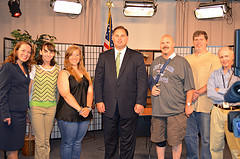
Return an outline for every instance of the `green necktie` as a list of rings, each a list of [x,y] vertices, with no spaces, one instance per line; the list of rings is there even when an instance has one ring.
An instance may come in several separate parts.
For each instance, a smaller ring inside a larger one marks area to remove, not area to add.
[[[116,66],[117,78],[118,78],[120,67],[120,56],[121,52],[118,52],[116,60]]]

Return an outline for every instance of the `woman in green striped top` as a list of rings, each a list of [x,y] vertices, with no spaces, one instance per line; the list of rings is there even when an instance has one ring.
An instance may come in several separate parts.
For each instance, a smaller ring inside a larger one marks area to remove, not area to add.
[[[57,96],[57,80],[59,72],[59,65],[57,65],[54,59],[55,53],[55,47],[51,42],[47,42],[42,45],[39,56],[37,59],[37,65],[32,66],[32,71],[30,74],[31,81],[30,86],[30,90],[32,90],[30,101],[30,115],[32,126],[34,132],[35,138],[35,159],[49,159],[50,149],[49,139],[52,129],[56,110]]]

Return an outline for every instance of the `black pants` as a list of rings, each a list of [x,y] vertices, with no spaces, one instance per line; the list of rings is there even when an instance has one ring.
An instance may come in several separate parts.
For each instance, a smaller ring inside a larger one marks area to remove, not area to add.
[[[136,139],[136,130],[138,118],[138,116],[130,118],[121,118],[117,110],[113,118],[109,118],[103,115],[104,132],[105,150],[105,159],[133,159],[135,149]],[[120,157],[119,154],[119,136],[120,138]]]

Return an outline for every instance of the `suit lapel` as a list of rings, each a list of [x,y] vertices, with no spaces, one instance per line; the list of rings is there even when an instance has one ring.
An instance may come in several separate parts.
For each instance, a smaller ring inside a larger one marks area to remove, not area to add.
[[[21,69],[19,65],[16,63],[16,68],[17,70],[21,75],[23,77],[26,79],[30,78],[29,77],[28,70],[25,65],[24,63],[23,65],[24,69],[27,74],[27,78],[24,73]]]
[[[131,52],[127,47],[127,49],[124,56],[121,67],[120,69],[118,78],[120,78],[126,67],[131,56]],[[115,67],[116,69],[116,66]]]

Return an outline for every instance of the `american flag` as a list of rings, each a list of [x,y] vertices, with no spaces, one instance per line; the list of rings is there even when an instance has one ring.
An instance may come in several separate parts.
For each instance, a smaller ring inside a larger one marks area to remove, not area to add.
[[[114,46],[112,39],[112,32],[113,34],[112,25],[112,20],[111,13],[109,10],[108,19],[107,26],[107,30],[105,36],[104,47],[104,51],[108,50],[113,48]]]

